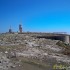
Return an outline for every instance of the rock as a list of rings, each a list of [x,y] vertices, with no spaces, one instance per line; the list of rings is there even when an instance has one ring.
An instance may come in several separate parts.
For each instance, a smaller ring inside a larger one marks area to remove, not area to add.
[[[19,67],[21,66],[20,64]]]
[[[5,51],[5,54],[8,54],[8,51]]]
[[[17,66],[10,66],[11,68],[15,68]]]
[[[1,64],[1,60],[0,62]]]

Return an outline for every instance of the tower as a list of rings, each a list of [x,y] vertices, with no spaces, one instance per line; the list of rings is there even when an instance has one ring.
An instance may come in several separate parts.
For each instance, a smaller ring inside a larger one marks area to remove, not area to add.
[[[19,28],[19,32],[22,33],[22,25],[20,23]]]
[[[10,25],[9,33],[12,33],[12,30]]]

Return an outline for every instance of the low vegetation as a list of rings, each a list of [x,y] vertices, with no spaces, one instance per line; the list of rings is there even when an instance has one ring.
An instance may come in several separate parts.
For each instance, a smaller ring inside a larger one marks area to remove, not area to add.
[[[70,55],[70,45],[65,43],[61,41],[60,41],[56,43],[56,45],[61,46],[64,50],[61,52],[66,55]]]
[[[48,65],[38,60],[32,59],[33,60],[29,59],[26,59],[28,58],[24,59],[24,57],[21,61],[23,65],[24,63],[32,65],[37,66],[40,68],[41,68],[45,69],[49,67]]]

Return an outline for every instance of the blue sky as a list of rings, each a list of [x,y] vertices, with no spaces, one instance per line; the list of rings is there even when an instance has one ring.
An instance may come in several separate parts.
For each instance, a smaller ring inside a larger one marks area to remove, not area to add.
[[[10,24],[12,29],[12,30],[16,32],[17,30],[18,32],[18,25],[21,24],[22,24],[23,30],[24,31],[40,32],[65,32],[70,33],[70,0],[0,0],[0,32],[8,32],[9,27],[10,29]]]

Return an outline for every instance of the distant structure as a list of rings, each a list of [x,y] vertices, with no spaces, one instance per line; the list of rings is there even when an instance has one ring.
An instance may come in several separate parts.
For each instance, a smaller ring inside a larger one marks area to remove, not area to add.
[[[55,34],[67,34],[67,32],[52,32]]]
[[[70,41],[69,37],[70,39],[69,35],[66,35],[65,38],[65,43],[68,44],[70,43]]]
[[[19,28],[19,32],[22,33],[22,25],[20,23]]]
[[[10,25],[9,33],[12,33],[12,30]]]

